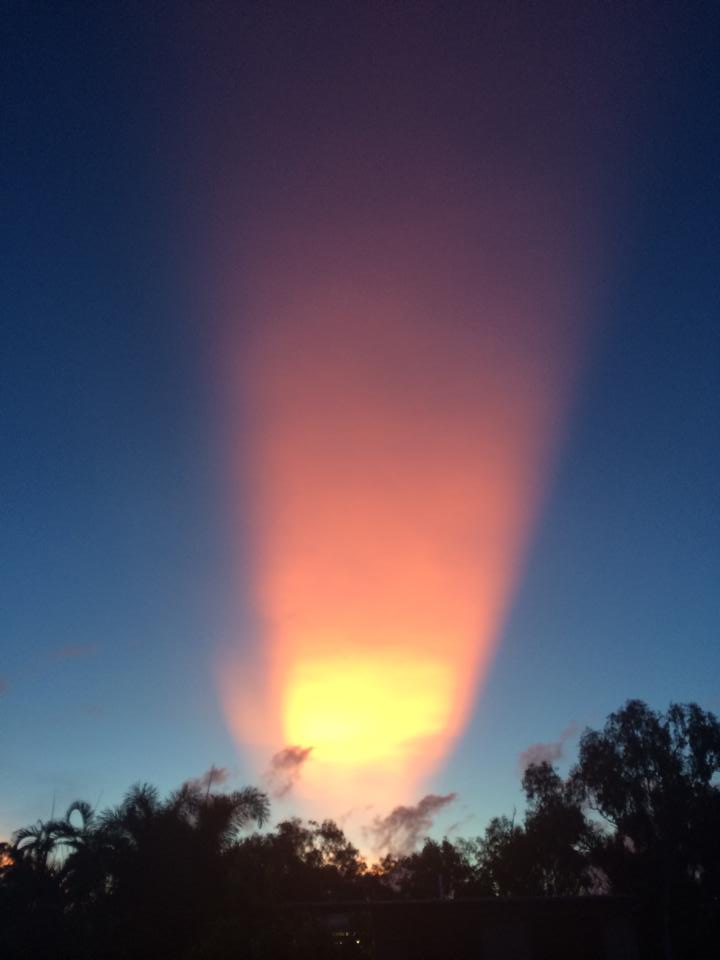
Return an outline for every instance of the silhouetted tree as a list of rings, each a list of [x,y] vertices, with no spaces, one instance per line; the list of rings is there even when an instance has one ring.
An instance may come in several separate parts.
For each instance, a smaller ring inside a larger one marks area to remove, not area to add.
[[[4,950],[10,958],[42,956],[63,958],[66,954],[69,938],[68,928],[64,917],[65,900],[53,859],[56,848],[56,839],[53,821],[41,822],[19,830],[13,835],[12,844],[3,844],[2,865],[0,872],[0,929]]]
[[[591,809],[612,828],[594,856],[598,865],[607,875],[614,891],[634,894],[662,907],[664,928],[663,945],[666,957],[671,955],[673,918],[677,929],[676,941],[687,943],[701,918],[695,906],[700,903],[717,905],[720,895],[720,791],[717,780],[720,769],[720,721],[696,705],[671,705],[666,713],[655,712],[642,702],[634,699],[609,717],[602,731],[587,730],[581,739],[578,762],[571,779]],[[711,918],[707,931],[701,930],[698,937],[716,937],[717,931]]]
[[[598,876],[593,867],[592,854],[598,843],[597,830],[583,813],[581,793],[573,782],[563,780],[547,762],[528,767],[522,779],[527,805],[523,823],[516,823],[515,818],[497,817],[491,820],[483,836],[472,843],[463,842],[467,856],[474,866],[474,879],[470,888],[474,895],[521,896],[567,896],[594,892],[598,886]]]
[[[593,866],[593,857],[600,841],[597,829],[586,817],[582,809],[583,795],[576,782],[571,779],[564,781],[549,763],[528,766],[523,778],[523,786],[527,800],[524,830],[532,866],[531,871],[535,892],[550,896],[587,894],[594,891],[599,885],[599,878]]]
[[[136,783],[117,806],[98,813],[81,800],[70,805],[63,818],[40,821],[15,833],[11,844],[0,844],[0,927],[2,959],[85,960],[211,960],[229,957],[317,960],[337,955],[338,944],[307,902],[330,904],[377,899],[427,899],[490,896],[551,896],[606,892],[630,894],[645,906],[652,930],[659,931],[651,952],[688,960],[714,959],[720,932],[720,722],[695,705],[672,705],[664,715],[632,700],[609,718],[603,730],[583,733],[577,763],[565,779],[547,763],[528,767],[522,780],[527,805],[521,818],[495,817],[475,840],[426,840],[421,850],[403,856],[388,855],[370,869],[335,821],[284,820],[273,831],[246,833],[248,826],[265,824],[270,810],[266,795],[253,788],[224,793],[212,790],[212,781],[186,783],[163,800],[153,786]],[[355,938],[348,938],[343,951],[356,949]]]
[[[471,886],[474,878],[473,869],[461,848],[454,845],[446,838],[439,842],[426,838],[421,851],[395,858],[389,857],[385,860],[383,870],[388,885],[405,898],[416,899],[441,899],[463,896]]]

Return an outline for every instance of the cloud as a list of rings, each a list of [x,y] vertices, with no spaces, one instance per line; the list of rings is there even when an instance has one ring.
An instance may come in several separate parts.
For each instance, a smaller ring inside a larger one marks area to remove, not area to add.
[[[50,655],[49,659],[53,662],[61,662],[91,656],[97,652],[97,644],[93,643],[69,644],[56,649]]]
[[[408,855],[416,848],[432,826],[436,813],[454,802],[457,798],[456,792],[443,795],[428,794],[414,806],[397,806],[386,817],[376,817],[368,832],[373,838],[373,845],[378,852],[383,850],[396,855]]]
[[[273,755],[269,768],[265,775],[265,780],[273,797],[279,799],[287,795],[299,779],[302,767],[308,759],[313,747],[303,747],[295,745],[287,747]]]
[[[105,715],[105,710],[100,704],[94,703],[86,703],[81,708],[81,713],[88,717],[99,719]]]
[[[578,729],[576,725],[570,725],[560,735],[559,740],[548,742],[540,742],[532,744],[519,754],[518,763],[521,774],[525,772],[529,766],[543,763],[554,764],[563,758],[565,742],[574,735]]]
[[[186,782],[188,786],[204,791],[209,792],[212,786],[220,786],[226,783],[230,777],[230,773],[226,767],[217,767],[213,765],[199,777],[191,779]]]
[[[458,832],[464,826],[476,819],[476,815],[473,813],[469,813],[468,815],[453,823],[446,829],[445,836],[448,837]]]

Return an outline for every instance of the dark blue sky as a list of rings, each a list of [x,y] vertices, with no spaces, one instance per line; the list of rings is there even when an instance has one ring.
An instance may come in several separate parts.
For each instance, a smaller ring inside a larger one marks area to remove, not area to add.
[[[147,779],[167,788],[215,763],[248,774],[225,727],[211,669],[239,586],[233,582],[221,435],[213,378],[212,318],[203,315],[194,231],[213,162],[199,165],[192,120],[217,107],[203,102],[208,63],[203,61],[202,3],[171,14],[164,4],[6,4],[2,11],[3,219],[2,233],[3,319],[0,408],[2,533],[0,539],[0,835],[79,796],[111,803],[132,780]],[[720,58],[716,57],[720,17],[714,4],[631,4],[629,38],[621,56],[648,58],[641,94],[628,89],[628,117],[610,128],[623,185],[605,196],[610,254],[591,303],[595,327],[546,504],[492,670],[465,736],[434,785],[458,793],[477,826],[518,801],[517,754],[533,742],[555,742],[567,727],[594,724],[632,695],[663,708],[673,698],[720,710],[720,521],[720,286],[716,255],[720,249]],[[238,58],[258,55],[241,15],[228,9],[228,29],[237,31]],[[294,80],[282,62],[268,62],[266,71],[279,90]],[[255,643],[249,611],[246,644]]]

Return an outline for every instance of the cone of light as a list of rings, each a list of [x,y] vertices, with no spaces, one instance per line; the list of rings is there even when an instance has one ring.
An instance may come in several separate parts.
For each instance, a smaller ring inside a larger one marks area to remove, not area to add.
[[[240,377],[251,426],[238,461],[251,519],[253,601],[263,626],[264,668],[261,682],[237,683],[237,673],[226,671],[225,701],[232,726],[242,741],[258,744],[262,753],[289,744],[313,747],[301,781],[308,793],[336,806],[367,796],[382,804],[406,799],[437,766],[465,723],[475,690],[486,669],[521,564],[569,376],[568,351],[561,348],[562,323],[549,321],[488,271],[471,277],[458,292],[452,256],[431,248],[452,239],[432,231],[433,245],[416,239],[411,229],[401,243],[378,230],[363,242],[348,245],[344,252],[320,233],[275,250],[286,270],[255,271],[253,309],[258,323],[245,341]],[[560,296],[554,307],[562,317],[569,307]]]
[[[548,145],[570,128],[562,115],[555,129],[532,112],[549,94],[540,82],[526,90],[497,55],[480,69],[474,55],[462,68],[447,60],[445,88],[425,87],[421,53],[438,56],[430,23],[408,55],[405,36],[379,36],[371,23],[368,36],[380,42],[372,87],[367,86],[363,60],[333,63],[335,82],[294,87],[274,112],[271,88],[246,167],[237,219],[223,211],[223,371],[234,430],[229,431],[236,513],[242,517],[243,584],[257,626],[254,636],[240,638],[222,662],[220,685],[229,726],[262,771],[273,753],[287,746],[312,748],[296,788],[316,812],[333,813],[368,802],[384,807],[411,800],[456,743],[490,663],[523,563],[567,409],[582,329],[590,235],[578,179],[548,165]],[[506,148],[506,117],[514,109],[528,149]],[[485,90],[505,89],[503,97],[484,97],[478,79],[485,70]],[[445,116],[452,95],[456,115]]]

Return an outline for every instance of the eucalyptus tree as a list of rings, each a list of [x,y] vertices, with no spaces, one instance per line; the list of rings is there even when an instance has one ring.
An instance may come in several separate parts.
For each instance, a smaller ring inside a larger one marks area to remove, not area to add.
[[[608,825],[607,839],[597,853],[597,861],[609,878],[614,891],[635,894],[658,909],[661,915],[663,952],[667,958],[672,955],[672,944],[706,941],[716,943],[720,928],[720,720],[695,704],[671,704],[665,713],[654,711],[641,701],[633,699],[609,716],[602,731],[587,730],[581,738],[578,761],[571,778],[590,810]]]

